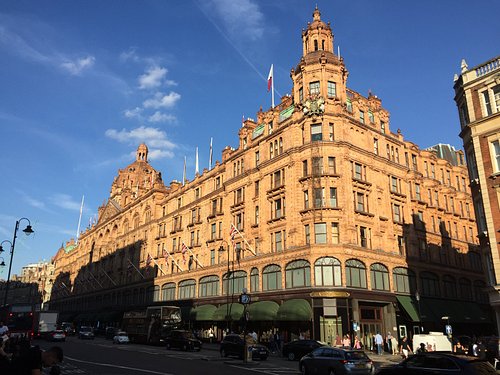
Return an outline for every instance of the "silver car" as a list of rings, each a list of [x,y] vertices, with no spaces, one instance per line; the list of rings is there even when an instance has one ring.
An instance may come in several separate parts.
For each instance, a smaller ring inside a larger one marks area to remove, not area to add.
[[[355,374],[364,375],[370,375],[374,373],[375,369],[372,360],[361,350],[353,350],[323,346],[302,357],[299,362],[299,369],[303,375],[312,374],[318,375],[322,374],[327,375]]]

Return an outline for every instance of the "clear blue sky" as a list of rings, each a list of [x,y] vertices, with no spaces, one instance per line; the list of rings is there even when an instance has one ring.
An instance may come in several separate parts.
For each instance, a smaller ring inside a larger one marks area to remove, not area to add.
[[[260,106],[267,110],[271,102],[266,82],[270,64],[274,64],[275,88],[281,96],[291,91],[290,69],[298,63],[302,52],[301,31],[311,19],[315,4],[319,7],[323,20],[331,22],[335,37],[335,52],[339,44],[349,73],[348,86],[366,96],[370,89],[391,113],[391,130],[401,129],[404,137],[423,148],[438,143],[448,143],[460,147],[458,116],[453,100],[453,75],[459,72],[462,57],[472,67],[500,54],[499,1],[431,0],[409,1],[392,0],[318,1],[290,0],[108,1],[86,0],[40,2],[16,0],[0,2],[0,135],[2,151],[0,155],[0,240],[11,240],[16,219],[29,217],[36,233],[27,239],[21,232],[15,251],[13,272],[18,273],[23,265],[52,257],[62,243],[76,235],[81,198],[85,195],[82,229],[108,197],[111,184],[119,169],[132,162],[138,143],[145,141],[150,149],[150,162],[162,175],[167,184],[173,179],[181,179],[184,155],[188,157],[188,178],[193,178],[195,147],[200,147],[200,168],[208,166],[210,136],[214,138],[214,159],[220,159],[221,151],[226,145],[236,146],[242,116],[254,117]],[[7,264],[10,255],[2,253]],[[5,268],[0,276],[5,279],[7,272]]]

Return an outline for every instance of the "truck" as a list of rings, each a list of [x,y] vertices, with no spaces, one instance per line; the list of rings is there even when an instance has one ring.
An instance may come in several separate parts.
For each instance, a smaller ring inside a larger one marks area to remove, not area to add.
[[[57,328],[57,323],[59,315],[58,311],[39,311],[36,315],[36,319],[37,323],[35,326],[36,331],[35,332],[35,338],[43,338],[48,339],[51,332],[55,331]]]
[[[181,317],[181,311],[179,307],[175,306],[150,306],[145,309],[125,312],[123,317],[122,324],[123,330],[127,332],[131,341],[135,343],[142,343],[156,345],[160,345],[164,343],[165,337],[169,334],[171,330],[179,328],[182,322]]]
[[[452,352],[452,343],[450,339],[445,335],[441,332],[430,332],[427,334],[415,334],[413,337],[413,349],[415,353],[422,343],[425,345],[425,349],[429,352],[434,351],[441,351]]]

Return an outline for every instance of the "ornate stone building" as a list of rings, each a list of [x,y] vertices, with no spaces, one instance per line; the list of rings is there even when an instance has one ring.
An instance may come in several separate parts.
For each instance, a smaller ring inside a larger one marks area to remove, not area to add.
[[[483,290],[485,284],[466,167],[449,162],[403,138],[401,131],[391,132],[389,112],[382,107],[381,99],[370,93],[367,98],[347,87],[348,72],[343,59],[334,53],[332,26],[322,21],[317,8],[302,35],[303,53],[296,67],[291,69],[292,91],[274,108],[258,112],[255,120],[247,119],[238,131],[239,147],[223,149],[221,162],[186,183],[174,182],[165,187],[160,176],[147,162],[147,146],[139,146],[136,161],[118,173],[106,204],[99,209],[99,221],[80,236],[77,247],[60,249],[54,259],[57,277],[52,295],[54,305],[78,321],[110,321],[109,310],[123,311],[142,306],[166,304],[182,306],[184,321],[196,327],[226,328],[227,319],[237,325],[244,311],[237,298],[245,287],[253,299],[248,308],[249,325],[259,331],[279,327],[289,339],[300,331],[328,342],[354,330],[368,340],[376,331],[409,334],[423,328],[442,330],[446,315],[456,331],[490,329],[491,318],[483,308],[488,299]]]
[[[481,249],[487,263],[490,302],[495,311],[497,327],[500,327],[500,229],[500,93],[500,55],[473,68],[468,68],[466,62],[462,60],[462,70],[460,76],[456,76],[454,86],[456,103],[459,110],[461,129],[460,135],[463,140],[469,169],[470,181],[477,221]]]

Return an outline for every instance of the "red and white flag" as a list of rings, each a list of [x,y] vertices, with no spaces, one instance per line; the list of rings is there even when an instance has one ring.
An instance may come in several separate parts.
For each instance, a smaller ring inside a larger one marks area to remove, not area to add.
[[[148,268],[151,264],[153,260],[152,256],[148,253],[147,259],[146,261],[146,265]]]
[[[269,92],[271,90],[273,81],[273,63],[271,66],[267,80],[267,91]]]
[[[230,229],[230,233],[231,241],[235,242],[234,241],[234,239],[238,231],[237,230],[235,226],[231,223]]]
[[[185,254],[188,250],[187,246],[182,242],[181,249],[181,251],[183,259],[183,263],[186,264],[186,259]]]

